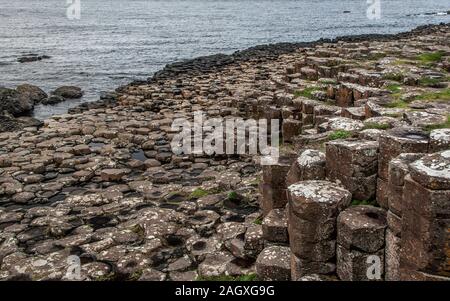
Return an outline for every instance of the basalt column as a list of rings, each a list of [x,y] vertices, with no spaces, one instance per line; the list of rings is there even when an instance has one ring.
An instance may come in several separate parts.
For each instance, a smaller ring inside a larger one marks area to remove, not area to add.
[[[326,175],[326,159],[325,155],[321,152],[317,150],[309,149],[305,149],[300,155],[294,162],[291,167],[286,177],[286,182],[287,186],[301,181],[312,180],[324,180]]]
[[[347,189],[351,192],[354,199],[361,200],[368,200],[374,197],[376,192],[377,176],[378,148],[378,142],[371,141],[336,140],[326,144],[326,156],[327,176],[330,181],[339,181]]]
[[[404,183],[404,179],[409,172],[408,165],[414,161],[422,157],[425,154],[417,153],[404,153],[392,160],[389,165],[388,194],[388,205],[387,220],[388,228],[386,232],[385,272],[385,280],[394,281],[398,280],[398,273],[400,256],[401,236],[401,228],[402,214],[404,203],[403,199]]]
[[[339,215],[337,225],[337,274],[341,280],[352,281],[382,280],[384,268],[384,256],[386,217],[386,213],[383,209],[371,206],[355,206],[347,209]]]
[[[263,180],[260,186],[260,191],[262,196],[260,205],[263,211],[265,217],[272,209],[285,208],[287,202],[286,183],[286,176],[290,168],[294,158],[289,156],[284,156],[279,158],[278,163],[273,165],[262,165],[263,175]]]
[[[398,128],[394,128],[381,135],[379,139],[378,177],[377,182],[377,193],[376,195],[378,204],[382,207],[386,209],[388,208],[388,169],[390,161],[402,153],[424,153],[428,152],[429,140],[428,134],[419,128],[407,127],[400,127]]]
[[[349,205],[351,200],[351,193],[333,183],[326,181],[302,181],[288,187],[288,221],[289,237],[291,252],[291,270],[292,280],[296,280],[305,275],[312,274],[329,274],[335,272],[336,238],[336,219],[339,213]]]
[[[409,165],[410,174],[405,178],[403,211],[400,268],[400,280],[450,280],[450,150],[428,155]]]

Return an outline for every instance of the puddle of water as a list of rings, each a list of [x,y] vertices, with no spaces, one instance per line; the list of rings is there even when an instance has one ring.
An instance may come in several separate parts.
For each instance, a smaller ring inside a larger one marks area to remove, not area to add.
[[[145,155],[144,151],[143,150],[140,150],[133,152],[131,155],[132,158],[140,161],[146,161],[148,159]]]

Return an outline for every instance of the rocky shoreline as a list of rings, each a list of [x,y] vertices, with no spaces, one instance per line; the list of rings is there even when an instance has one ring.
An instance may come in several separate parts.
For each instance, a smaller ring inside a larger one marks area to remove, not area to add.
[[[230,55],[215,55],[169,65],[146,81],[134,82],[102,97],[99,102],[85,104],[65,114],[44,121],[42,125],[31,124],[0,134],[0,280],[72,280],[68,270],[74,255],[81,260],[81,280],[183,280],[244,279],[279,280],[367,280],[366,259],[375,255],[382,261],[379,280],[448,280],[448,223],[450,187],[450,106],[449,102],[450,24],[420,27],[408,33],[349,37],[306,43],[259,46]],[[193,119],[193,112],[202,110],[210,118],[232,118],[277,119],[281,121],[281,159],[277,165],[260,166],[258,155],[174,155],[169,144],[176,133],[170,126],[175,118]]]

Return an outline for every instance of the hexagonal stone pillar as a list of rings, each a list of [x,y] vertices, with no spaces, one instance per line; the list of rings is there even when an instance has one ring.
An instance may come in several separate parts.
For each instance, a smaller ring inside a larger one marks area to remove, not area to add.
[[[429,135],[419,128],[409,127],[397,127],[399,128],[394,128],[387,131],[379,137],[379,153],[378,172],[378,176],[384,180],[388,180],[388,167],[391,160],[402,153],[425,153],[428,151],[429,139]]]
[[[325,181],[317,181],[313,180],[299,182],[288,187],[288,225],[290,246],[294,257],[291,260],[293,274],[291,275],[296,278],[309,274],[317,273],[321,274],[334,271],[330,268],[334,265],[333,260],[335,256],[336,244],[336,219],[339,213],[349,205],[351,201],[351,193],[345,189],[331,182]]]
[[[410,174],[405,177],[403,214],[401,226],[402,235],[401,242],[400,275],[401,280],[435,279],[439,280],[443,277],[450,277],[450,186],[450,149],[442,152],[427,155],[409,165]]]
[[[290,256],[291,252],[289,247],[277,246],[271,246],[264,249],[259,255],[256,261],[256,271],[259,279],[265,281],[288,281],[291,279],[290,260]]]
[[[263,219],[262,224],[263,237],[267,242],[282,243],[287,243],[288,239],[287,218],[285,209],[274,209],[269,212],[269,214]]]
[[[286,142],[292,142],[294,137],[301,134],[302,128],[302,122],[299,120],[298,120],[290,118],[283,120],[282,127],[282,133],[283,141]]]
[[[328,179],[334,181],[339,181],[347,189],[351,192],[354,199],[363,200],[368,200],[374,197],[376,192],[377,183],[378,141],[351,140],[336,140],[326,144],[326,162]]]
[[[383,209],[370,206],[355,206],[347,209],[340,214],[337,221],[337,274],[341,280],[356,281],[381,280],[384,272],[384,251],[385,241],[386,213]],[[370,257],[375,255],[379,260],[379,274],[380,278],[374,277],[368,278],[368,270],[371,264]]]
[[[272,165],[262,165],[263,175],[263,180],[260,185],[260,191],[262,195],[260,205],[263,211],[263,214],[266,215],[273,209],[278,208],[284,208],[287,202],[286,185],[286,176],[295,158],[288,156],[284,156],[279,158],[279,163]]]
[[[419,159],[426,154],[420,153],[403,153],[398,156],[390,161],[389,165],[388,174],[388,210],[400,217],[402,216],[403,196],[404,179],[409,172],[409,168],[408,165]]]
[[[389,201],[387,205],[388,209],[387,220],[388,228],[386,232],[385,272],[385,280],[392,281],[396,281],[399,279],[398,275],[400,256],[401,232],[401,224],[403,207],[404,203],[403,199],[404,179],[409,172],[409,164],[425,155],[421,153],[404,153],[389,162],[389,166],[387,188],[387,194],[386,199]]]
[[[299,157],[295,160],[290,169],[286,177],[286,185],[289,186],[300,181],[311,180],[324,180],[326,173],[326,167],[325,169],[326,161],[325,156],[321,151],[310,149],[308,149],[303,151]]]
[[[429,143],[429,135],[419,128],[409,127],[398,127],[387,131],[379,136],[379,147],[378,174],[378,189],[380,193],[377,192],[377,202],[385,209],[388,207],[387,188],[389,162],[402,153],[425,153],[428,151]]]

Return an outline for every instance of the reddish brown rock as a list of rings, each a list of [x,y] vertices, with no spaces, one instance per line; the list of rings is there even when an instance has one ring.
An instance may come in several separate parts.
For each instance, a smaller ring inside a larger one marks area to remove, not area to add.
[[[286,214],[285,209],[274,209],[269,212],[269,214],[263,219],[262,224],[263,236],[266,241],[272,242],[287,243],[288,241],[287,217]]]
[[[336,140],[326,144],[327,177],[331,180],[339,182],[352,193],[354,199],[363,200],[368,200],[374,197],[376,192],[376,178],[378,151],[378,143],[373,141]]]
[[[340,279],[344,281],[378,281],[383,279],[384,267],[384,249],[369,254],[356,249],[350,250],[338,245],[337,248],[337,273]],[[370,274],[371,270],[370,268],[374,263],[380,271],[380,275],[374,274],[375,275]],[[372,260],[373,256],[378,259],[376,261]]]
[[[388,180],[388,169],[390,160],[396,157],[402,153],[426,153],[428,150],[429,139],[428,134],[417,128],[405,127],[395,128],[387,131],[379,137],[380,146],[379,151],[378,172],[378,176],[384,180]]]
[[[256,261],[256,268],[257,274],[259,279],[266,281],[287,281],[291,279],[291,275],[290,260],[291,252],[289,247],[275,246],[271,246],[264,249],[259,255]]]
[[[125,176],[129,171],[126,169],[106,169],[101,171],[101,177],[103,181],[120,181],[124,175]]]
[[[302,152],[302,153],[292,165],[286,177],[286,185],[288,186],[297,182],[307,180],[321,180],[325,179],[325,155],[321,152],[316,150],[308,149]]]
[[[289,204],[288,217],[289,237],[291,250],[295,257],[311,263],[299,268],[303,270],[298,273],[304,275],[319,270],[328,266],[328,261],[335,256],[335,243],[336,219],[339,212],[346,208],[349,204],[351,200],[351,194],[346,190],[330,182],[324,181],[302,181],[288,187],[288,196]]]
[[[292,119],[288,118],[290,119],[287,119],[283,120],[282,129],[282,133],[283,141],[286,142],[292,142],[294,137],[300,134],[301,134],[302,128],[302,122],[298,120]]]
[[[450,226],[450,221],[448,217],[450,213],[450,170],[450,150],[440,153],[428,155],[410,165],[411,177],[409,174],[405,179],[403,216],[402,221],[402,233],[400,269],[404,271],[410,271],[423,272],[429,274],[448,277],[450,273],[450,259],[448,230]],[[406,280],[412,278],[406,273],[401,271],[401,279]]]
[[[366,253],[373,253],[378,251],[384,247],[386,220],[386,213],[383,209],[370,206],[353,206],[340,213],[337,222],[337,244],[349,250],[355,248]]]

